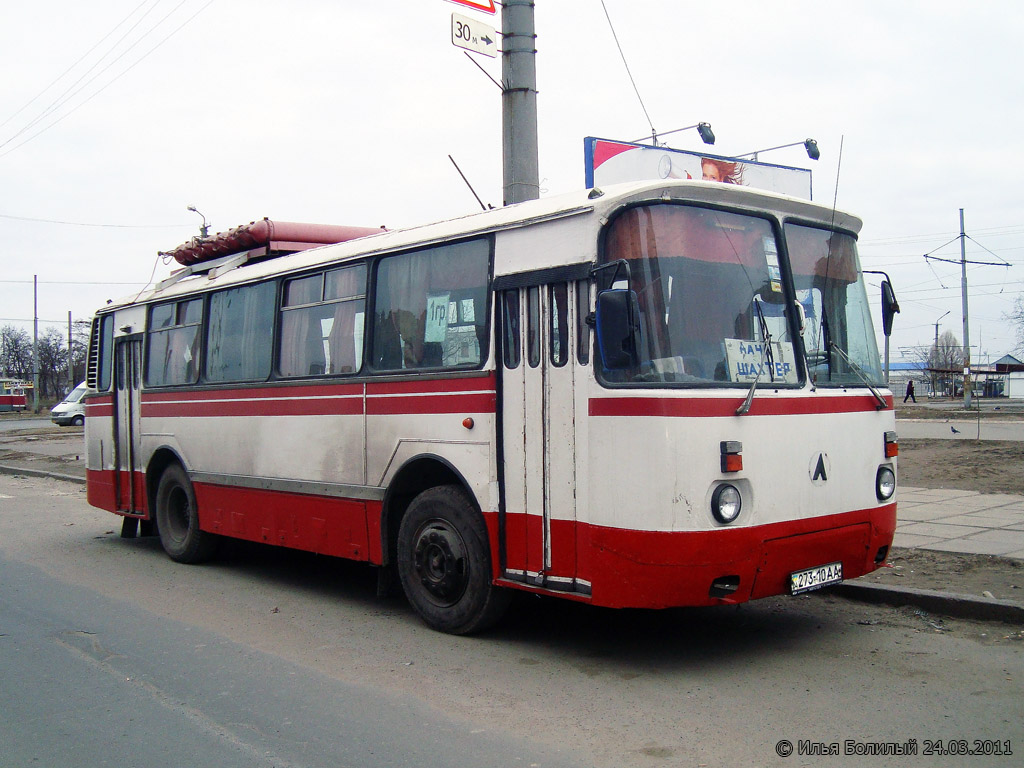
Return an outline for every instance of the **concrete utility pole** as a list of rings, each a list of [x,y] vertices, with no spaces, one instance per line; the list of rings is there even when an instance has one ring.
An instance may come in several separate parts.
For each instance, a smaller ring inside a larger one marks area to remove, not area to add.
[[[938,396],[937,390],[935,370],[939,364],[938,341],[939,343],[939,321],[951,312],[947,311],[936,320],[935,324],[935,338],[933,350],[934,350],[930,364],[933,370],[932,375],[932,390],[933,396]]]
[[[69,393],[76,385],[74,378],[73,357],[72,353],[73,349],[72,344],[72,312],[68,310],[68,371]]]
[[[39,407],[40,371],[39,364],[38,323],[38,276],[34,274],[33,281],[34,303],[33,322],[33,413],[39,413]]]
[[[964,408],[969,409],[971,405],[970,345],[969,336],[968,290],[966,267],[966,254],[965,243],[966,239],[964,221],[964,209],[960,209],[960,238],[961,244],[962,292],[963,338],[963,386]]]
[[[503,157],[503,201],[505,205],[539,198],[539,180],[536,73],[536,40],[534,18],[534,0],[505,0],[502,9],[502,79]]]

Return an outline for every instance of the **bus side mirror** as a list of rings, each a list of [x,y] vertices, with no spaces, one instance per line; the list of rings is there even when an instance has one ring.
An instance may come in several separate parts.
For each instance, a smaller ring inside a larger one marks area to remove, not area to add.
[[[900,312],[900,308],[889,280],[884,280],[881,285],[882,317],[884,335],[887,337],[891,335],[893,320],[895,314]]]
[[[636,292],[625,289],[609,289],[598,293],[595,314],[596,340],[605,370],[619,370],[638,366],[637,341],[639,334],[639,307]]]

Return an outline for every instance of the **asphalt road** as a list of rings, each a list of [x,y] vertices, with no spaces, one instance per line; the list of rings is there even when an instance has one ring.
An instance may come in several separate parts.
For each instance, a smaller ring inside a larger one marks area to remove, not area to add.
[[[653,612],[618,612],[533,597],[523,598],[499,629],[477,638],[457,638],[428,631],[400,598],[375,598],[373,571],[363,566],[265,547],[232,543],[214,565],[188,567],[168,561],[154,539],[121,540],[117,517],[87,507],[81,487],[52,480],[0,477],[0,765],[163,766],[609,766],[1017,765],[1024,750],[1024,629],[933,617],[918,611],[866,605],[820,595],[773,599],[737,607]],[[842,754],[848,745],[916,740],[918,757]],[[979,757],[934,753],[960,741],[1001,754]],[[807,755],[818,744],[841,753],[833,758]]]
[[[15,415],[7,414],[0,417],[0,433],[9,432],[19,430],[46,427],[52,424],[49,418],[35,417],[28,418],[20,415]]]

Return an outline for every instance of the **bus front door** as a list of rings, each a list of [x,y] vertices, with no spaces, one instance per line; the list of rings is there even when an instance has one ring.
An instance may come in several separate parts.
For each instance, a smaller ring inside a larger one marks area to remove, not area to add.
[[[575,314],[567,281],[508,289],[501,293],[502,322],[501,457],[502,520],[504,528],[503,577],[559,591],[576,591],[576,465],[574,423],[574,361],[571,349]]]
[[[118,511],[139,514],[146,512],[144,473],[138,465],[140,450],[140,399],[142,344],[140,337],[125,337],[116,341],[114,363],[115,398],[114,421],[116,449],[114,459],[115,465],[117,506]]]

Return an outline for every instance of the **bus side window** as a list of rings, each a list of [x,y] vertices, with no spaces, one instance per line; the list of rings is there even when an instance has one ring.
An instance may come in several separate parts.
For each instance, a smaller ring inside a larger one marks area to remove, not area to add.
[[[195,383],[198,377],[199,332],[202,321],[203,299],[194,299],[178,302],[171,302],[151,307],[146,344],[146,372],[145,381],[148,386],[162,386]]]
[[[281,315],[281,337],[278,364],[279,373],[286,377],[312,376],[355,373],[361,368],[365,306],[366,266],[359,265],[286,281]]]
[[[378,263],[375,275],[372,364],[377,371],[477,367],[484,360],[487,337],[487,294],[490,240],[479,239],[458,243],[452,243],[412,252],[382,257]]]
[[[270,281],[218,292],[211,296],[207,337],[207,352],[206,379],[214,382],[263,381],[269,377],[271,366],[271,343],[274,321],[275,283]]]
[[[520,306],[518,289],[512,289],[504,292],[502,299],[503,359],[505,367],[513,370],[519,366],[521,359]]]
[[[557,367],[565,365],[569,357],[568,306],[568,289],[565,283],[549,285],[549,314],[550,358],[553,365]]]
[[[577,358],[579,363],[583,365],[589,364],[590,358],[590,328],[586,321],[590,308],[590,282],[586,280],[581,280],[576,283],[576,298],[577,302],[576,313],[577,343]]]
[[[540,364],[541,352],[541,344],[540,337],[541,333],[540,318],[540,302],[539,287],[535,286],[527,288],[527,361],[530,367],[536,367]]]

